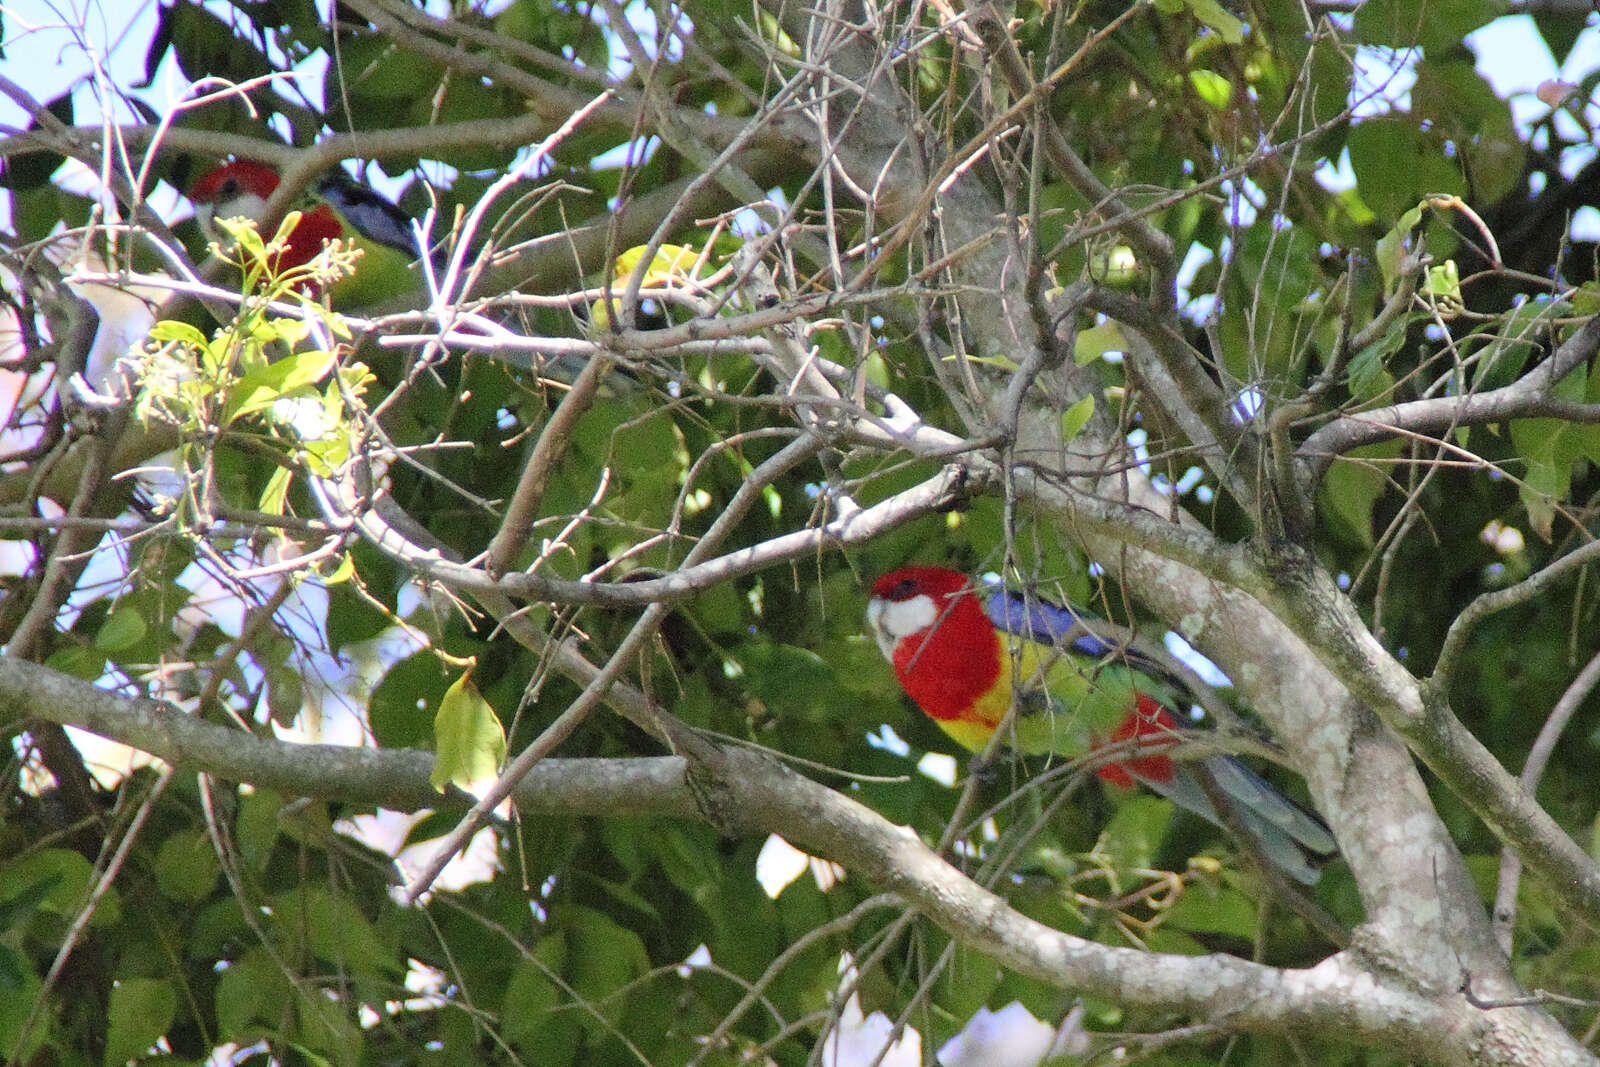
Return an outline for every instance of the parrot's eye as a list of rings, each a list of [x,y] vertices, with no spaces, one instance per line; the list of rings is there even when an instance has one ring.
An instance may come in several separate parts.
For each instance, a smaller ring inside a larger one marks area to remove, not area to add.
[[[889,593],[889,599],[899,601],[909,599],[917,594],[917,582],[911,578],[904,578],[895,584]]]
[[[224,200],[231,199],[238,191],[238,183],[236,178],[228,178],[219,186],[217,200]]]

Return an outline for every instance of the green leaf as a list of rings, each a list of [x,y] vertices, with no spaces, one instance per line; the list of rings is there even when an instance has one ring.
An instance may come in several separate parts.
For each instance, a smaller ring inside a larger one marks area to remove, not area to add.
[[[1463,37],[1508,11],[1504,0],[1451,0],[1435,3],[1418,3],[1414,0],[1367,0],[1356,9],[1352,23],[1356,37],[1361,43],[1402,49],[1420,46],[1429,54],[1460,47]]]
[[[109,616],[96,635],[95,646],[101,651],[112,654],[128,649],[143,639],[147,632],[147,626],[141,612],[128,604],[119,607]]]
[[[1231,101],[1232,85],[1224,76],[1207,69],[1196,69],[1189,73],[1189,81],[1203,101],[1218,111],[1227,109]]]
[[[384,748],[427,747],[433,716],[429,709],[442,704],[446,687],[446,675],[437,656],[428,651],[420,651],[393,664],[373,690],[368,702],[368,720],[377,743]]]
[[[389,631],[396,623],[396,618],[381,609],[379,600],[370,586],[351,581],[331,586],[328,591],[327,634],[330,650],[337,653],[352,644],[369,640]],[[370,580],[367,555],[359,545],[346,555],[361,576]],[[426,722],[413,734],[420,737],[425,732]],[[443,689],[441,682],[434,691]],[[439,678],[437,667],[433,673]]]
[[[409,102],[438,84],[444,72],[415,52],[403,49],[383,34],[358,34],[340,43],[340,63],[329,67],[325,91],[329,100],[335,100],[347,93],[371,99],[388,99]]]
[[[268,408],[279,399],[290,396],[302,395],[329,373],[336,364],[336,357],[332,352],[313,350],[287,356],[264,366],[248,370],[229,391],[223,417],[224,424],[230,424],[240,418]]]
[[[958,359],[963,359],[968,362],[990,366],[1009,372],[1018,370],[1020,365],[1011,358],[999,354],[984,356],[969,354],[959,356],[953,355],[944,357],[946,361],[954,361]]]
[[[283,727],[291,727],[305,708],[304,683],[299,665],[288,661],[272,662],[266,671],[267,702],[273,721]]]
[[[1494,203],[1509,195],[1521,180],[1527,147],[1520,141],[1509,105],[1476,70],[1470,54],[1458,59],[1453,51],[1427,55],[1417,66],[1417,78],[1411,90],[1411,112],[1441,132],[1460,154],[1470,177],[1475,203]],[[1452,2],[1451,8],[1466,6]]]
[[[1379,217],[1398,217],[1410,207],[1432,194],[1465,196],[1468,192],[1459,161],[1448,152],[1443,137],[1435,130],[1421,128],[1415,119],[1407,117],[1366,118],[1352,128],[1347,139],[1351,162],[1361,197]]]
[[[177,995],[169,982],[152,978],[129,978],[117,981],[111,989],[108,1008],[108,1023],[103,1062],[107,1067],[115,1067],[142,1058],[170,1028],[176,1016]]]
[[[1458,269],[1453,259],[1447,259],[1443,263],[1432,265],[1427,269],[1422,290],[1424,296],[1431,300],[1434,308],[1442,318],[1450,318],[1459,314],[1464,308]]]
[[[59,872],[47,873],[15,894],[0,900],[0,931],[10,931],[32,917],[40,906],[55,890],[62,876]]]
[[[1223,8],[1217,0],[1184,0],[1196,19],[1216,32],[1223,41],[1230,45],[1240,45],[1244,37],[1245,24],[1238,18]]]
[[[436,759],[429,780],[441,793],[449,782],[465,788],[491,779],[496,775],[506,755],[506,740],[503,726],[492,708],[471,683],[470,672],[465,672],[445,692],[435,718]]]
[[[252,949],[231,963],[221,974],[215,993],[217,1022],[221,1033],[227,1035],[249,1034],[258,1022],[277,1026],[283,1006],[293,994],[287,976],[264,950]]]
[[[830,718],[833,697],[837,690],[833,666],[811,650],[787,644],[753,640],[734,648],[734,658],[745,669],[740,681],[776,715],[794,717],[801,720],[821,721]]]
[[[604,1038],[608,1033],[608,1021],[613,1022],[625,1013],[627,997],[618,995],[623,989],[648,972],[650,961],[643,942],[637,934],[621,926],[602,912],[582,907],[562,909],[559,919],[566,936],[569,983],[583,1002],[598,1009],[599,1018],[586,1013],[579,1021],[593,1039]]]
[[[229,23],[202,5],[176,4],[162,10],[170,13],[170,23],[166,28],[166,40],[170,41],[174,58],[187,80],[194,81],[213,76],[235,83],[266,75],[276,69],[248,36],[236,35]],[[155,79],[156,54],[153,48],[145,60],[150,79]]]
[[[65,156],[57,152],[40,151],[29,153],[19,153],[7,160],[7,165],[0,173],[0,188],[18,191],[47,187],[51,177],[65,161]],[[74,122],[73,90],[68,90],[45,104],[44,110],[65,127],[71,127]],[[27,126],[29,131],[41,130],[41,119],[36,119]],[[50,133],[40,143],[53,144],[56,138]]]
[[[1398,280],[1411,234],[1421,220],[1425,204],[1420,203],[1402,214],[1394,226],[1376,243],[1375,258],[1383,274],[1385,294],[1392,292]]]
[[[27,242],[42,241],[60,232],[64,223],[68,227],[82,225],[87,220],[90,203],[86,198],[71,194],[54,185],[46,184],[33,189],[14,192],[10,198],[12,224],[16,230],[15,236]]]
[[[1151,867],[1163,836],[1171,820],[1174,806],[1163,798],[1143,795],[1132,795],[1124,799],[1100,836],[1096,848],[1096,853],[1107,859],[1115,870]]]
[[[581,1038],[574,1012],[557,1010],[569,1001],[560,983],[567,959],[566,939],[560,936],[547,936],[538,943],[531,956],[518,963],[507,986],[501,1010],[502,1032],[506,1040],[525,1049],[537,1049],[547,1063],[570,1062],[570,1057],[551,1057],[551,1050],[575,1045]]]
[[[86,645],[70,644],[56,650],[45,660],[45,666],[84,681],[94,681],[104,674],[106,666],[106,656]]]
[[[270,857],[279,836],[279,815],[284,805],[283,798],[273,791],[259,788],[253,792],[242,794],[239,799],[238,813],[234,822],[234,842],[247,870],[258,871]]]
[[[355,575],[355,566],[353,557],[346,551],[340,554],[337,558],[332,571],[323,572],[319,570],[318,579],[324,587],[330,587],[350,581]]]
[[[1243,380],[1269,379],[1280,373],[1297,373],[1303,344],[1298,335],[1301,329],[1293,324],[1302,317],[1301,306],[1324,291],[1328,281],[1319,267],[1319,244],[1311,228],[1302,226],[1282,228],[1262,220],[1242,233],[1235,268],[1229,271],[1223,294],[1224,302],[1237,301],[1274,309],[1256,317],[1223,315],[1218,325],[1224,363],[1228,370]]]
[[[163,320],[154,324],[148,333],[152,340],[163,343],[176,343],[202,350],[208,343],[206,338],[196,327],[184,322],[173,320]]]
[[[620,429],[609,439],[619,467],[628,472],[628,487],[646,495],[671,492],[675,495],[679,478],[689,462],[679,431],[670,418],[652,416]]]
[[[1061,430],[1063,442],[1069,442],[1076,438],[1092,416],[1095,408],[1095,398],[1092,392],[1071,405],[1061,416]]]
[[[1386,369],[1387,360],[1399,351],[1404,342],[1409,324],[1405,316],[1399,316],[1382,337],[1374,341],[1352,357],[1347,368],[1347,385],[1353,397],[1362,404],[1373,401],[1393,387],[1393,379]]]
[[[298,945],[303,937],[305,948],[326,963],[373,976],[394,974],[398,967],[390,953],[383,948],[371,923],[351,899],[322,887],[312,886],[283,894],[274,901],[273,916],[275,927],[287,942]]]
[[[516,1042],[519,1034],[537,1023],[539,1015],[553,1010],[564,1000],[564,995],[553,978],[560,975],[565,965],[566,945],[562,937],[546,937],[541,940],[530,956],[519,963],[507,987],[502,1012],[507,1027],[506,1036]]]
[[[216,885],[221,872],[211,839],[204,830],[174,832],[163,840],[157,854],[155,871],[157,888],[165,896],[184,903],[197,903],[206,899]]]
[[[240,218],[216,218],[214,223],[224,234],[241,255],[243,263],[261,265],[266,257],[266,243],[252,220]],[[300,212],[290,211],[280,229],[279,233],[286,233],[291,220],[298,220]]]
[[[1568,12],[1552,10],[1533,14],[1532,20],[1547,46],[1558,68],[1564,65],[1573,48],[1582,37],[1587,23],[1585,13],[1579,9]]]
[[[1389,464],[1361,462],[1365,459],[1383,459],[1397,457],[1402,451],[1401,441],[1392,440],[1356,449],[1330,466],[1318,492],[1318,508],[1333,529],[1354,543],[1370,548],[1374,543],[1372,517],[1374,507],[1387,488],[1390,468]]]
[[[1586,449],[1593,435],[1590,427],[1552,418],[1513,420],[1509,427],[1511,440],[1526,465],[1519,494],[1528,513],[1531,527],[1545,540],[1550,541],[1556,505],[1568,497],[1578,463],[1586,460]],[[1550,388],[1552,399],[1582,402],[1588,391],[1587,367],[1580,366]]]
[[[345,1006],[339,1000],[317,995],[304,995],[294,999],[297,1026],[293,1034],[297,1039],[291,1046],[314,1067],[355,1067],[363,1061],[362,1054],[364,1043],[363,1035]]]
[[[1530,526],[1545,541],[1551,540],[1556,504],[1569,496],[1574,462],[1582,447],[1575,427],[1559,419],[1519,419],[1510,424],[1511,438],[1525,464],[1519,495],[1527,512]]]
[[[1181,955],[1200,956],[1212,951],[1188,934],[1163,924],[1143,939],[1151,952],[1172,955]]]
[[[700,254],[698,249],[688,246],[662,244],[644,270],[640,288],[659,287],[689,279]],[[629,249],[618,255],[612,276],[620,282],[626,282],[639,267],[647,246],[641,245]]]
[[[1538,351],[1549,330],[1549,321],[1559,306],[1550,303],[1530,301],[1516,308],[1507,316],[1487,329],[1487,335],[1492,338],[1490,343],[1480,354],[1472,373],[1471,386],[1472,392],[1483,392],[1509,385],[1520,376],[1529,359]]]
[[[1127,348],[1127,341],[1118,323],[1110,319],[1089,329],[1081,330],[1077,333],[1074,344],[1074,361],[1080,366],[1085,366],[1101,358],[1109,351],[1125,352]]]
[[[1090,277],[1097,283],[1113,289],[1125,290],[1131,288],[1138,281],[1140,270],[1139,261],[1132,247],[1124,244],[1115,244],[1098,247],[1091,253],[1088,264]]]
[[[0,1002],[5,1002],[9,999],[22,997],[29,978],[34,977],[25,959],[9,945],[0,941]],[[4,1041],[7,1029],[0,1020],[0,1042]]]
[[[0,902],[23,896],[39,900],[38,908],[62,915],[74,915],[87,897],[93,873],[89,861],[78,852],[66,849],[45,849],[25,857],[0,873]],[[41,900],[38,896],[37,888],[41,885],[50,887]]]
[[[258,509],[268,515],[284,515],[286,511],[288,493],[292,483],[293,472],[290,468],[278,466],[274,468],[269,476],[258,501]]]

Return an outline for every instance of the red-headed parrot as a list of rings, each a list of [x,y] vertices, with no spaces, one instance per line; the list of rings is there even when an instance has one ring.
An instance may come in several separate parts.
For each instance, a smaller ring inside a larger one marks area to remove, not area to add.
[[[1136,738],[1149,754],[1133,755],[1102,766],[1097,772],[1104,781],[1127,788],[1139,783],[1224,828],[1214,803],[1226,803],[1269,859],[1303,884],[1315,883],[1319,872],[1313,860],[1334,854],[1337,846],[1326,825],[1229,755],[1179,760],[1158,751],[1182,739],[1186,731],[1172,709],[1182,706],[1172,684],[1152,675],[1141,657],[1096,634],[1095,620],[1071,609],[1021,596],[998,587],[981,588],[961,573],[942,567],[910,566],[885,575],[873,584],[866,618],[879,645],[911,699],[953,739],[971,752],[984,750],[1014,703],[1018,706],[1007,741],[1022,754],[1077,757]]]
[[[302,266],[319,254],[325,242],[340,238],[363,251],[354,271],[332,285],[328,294],[335,307],[346,310],[377,304],[418,288],[418,280],[411,267],[421,256],[410,217],[395,204],[340,172],[323,179],[298,207],[302,213],[274,267],[278,272]],[[261,222],[267,202],[281,181],[273,168],[252,161],[234,161],[210,170],[193,184],[189,194],[203,225],[209,230],[213,219],[242,217]]]

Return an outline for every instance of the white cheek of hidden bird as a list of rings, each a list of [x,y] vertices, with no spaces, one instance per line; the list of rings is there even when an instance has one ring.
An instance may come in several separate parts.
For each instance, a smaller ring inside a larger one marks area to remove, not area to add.
[[[210,234],[215,234],[214,224],[216,219],[235,218],[246,218],[258,223],[265,215],[266,201],[258,195],[251,193],[241,193],[228,200],[217,204],[203,202],[196,205],[196,216],[203,230]]]

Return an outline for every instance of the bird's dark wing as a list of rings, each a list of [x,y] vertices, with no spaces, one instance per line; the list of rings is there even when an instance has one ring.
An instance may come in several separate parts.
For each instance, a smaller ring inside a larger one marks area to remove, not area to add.
[[[318,188],[319,195],[344,216],[351,225],[367,238],[415,257],[420,255],[411,217],[394,203],[375,191],[344,176],[335,175],[324,179]]]

